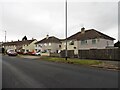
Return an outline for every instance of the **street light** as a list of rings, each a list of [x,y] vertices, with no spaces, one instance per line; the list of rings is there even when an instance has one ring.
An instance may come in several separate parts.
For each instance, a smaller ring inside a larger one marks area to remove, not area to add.
[[[68,56],[67,47],[67,0],[66,0],[65,5],[65,27],[66,31],[65,29],[66,33],[65,31],[66,35],[66,46],[65,57],[66,61]]]

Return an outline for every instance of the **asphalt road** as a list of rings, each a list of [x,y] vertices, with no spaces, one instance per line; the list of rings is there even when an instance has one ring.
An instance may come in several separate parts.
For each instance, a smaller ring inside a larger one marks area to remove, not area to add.
[[[78,65],[67,64],[51,62],[41,60],[33,59],[27,59],[16,57],[3,56],[2,59],[2,88],[118,88],[118,72],[116,71],[111,71],[99,69],[86,67]]]

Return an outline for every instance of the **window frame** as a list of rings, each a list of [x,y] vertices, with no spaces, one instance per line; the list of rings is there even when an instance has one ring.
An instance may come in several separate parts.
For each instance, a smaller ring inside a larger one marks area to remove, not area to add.
[[[97,40],[96,39],[92,39],[92,44],[96,44],[97,42]]]
[[[81,45],[87,45],[88,41],[87,43],[87,40],[81,40]]]
[[[74,45],[74,41],[72,39],[69,43],[69,45]]]

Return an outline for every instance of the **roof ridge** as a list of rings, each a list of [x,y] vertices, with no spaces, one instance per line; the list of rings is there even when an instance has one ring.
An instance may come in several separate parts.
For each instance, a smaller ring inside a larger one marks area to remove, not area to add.
[[[84,31],[86,32],[83,34],[81,34],[81,31],[78,32],[72,35],[67,38],[69,40],[76,39],[77,40],[88,39],[99,38],[97,37],[111,40],[115,40],[115,39],[105,34],[98,31],[94,29],[89,29]]]

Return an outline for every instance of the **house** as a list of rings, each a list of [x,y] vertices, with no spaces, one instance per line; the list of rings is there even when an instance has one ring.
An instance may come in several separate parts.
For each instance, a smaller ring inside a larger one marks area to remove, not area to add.
[[[18,41],[20,40],[16,41],[6,42],[1,45],[6,49],[4,50],[13,49],[19,52],[31,52],[35,50],[34,43],[38,41],[35,39],[31,39],[33,40],[26,40]]]
[[[48,34],[45,38],[35,43],[35,50],[38,51],[46,52],[53,53],[58,53],[59,51],[60,49],[61,51],[61,43],[60,39],[57,38],[53,36],[49,37],[49,36]]]
[[[70,50],[74,50],[74,54],[78,54],[78,50],[85,49],[103,49],[109,46],[114,46],[114,41],[115,39],[109,36],[98,31],[94,29],[85,30],[84,26],[79,33],[78,31],[76,34],[75,34],[67,38],[67,49]],[[65,50],[66,42],[65,40],[61,41],[62,43],[61,47],[62,49],[60,50]]]

